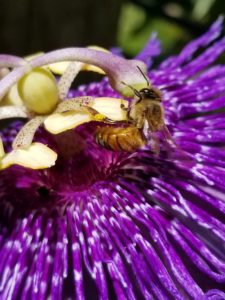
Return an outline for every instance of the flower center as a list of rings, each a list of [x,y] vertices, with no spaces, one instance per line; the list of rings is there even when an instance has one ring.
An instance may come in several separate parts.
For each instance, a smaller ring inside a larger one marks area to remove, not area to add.
[[[61,134],[54,136],[54,141],[57,148],[57,152],[59,156],[58,162],[57,162],[55,167],[49,169],[49,174],[54,173],[53,177],[58,179],[55,182],[57,186],[56,189],[61,191],[59,193],[73,193],[79,191],[86,190],[97,182],[107,179],[117,167],[122,157],[126,154],[107,150],[95,143],[95,132],[96,128],[95,124],[88,124],[83,126],[82,126],[76,130],[70,130]]]
[[[18,185],[23,181],[23,187],[25,181],[37,185],[37,189],[41,195],[47,194],[47,190],[62,194],[63,193],[73,193],[79,191],[85,190],[95,183],[107,179],[115,170],[118,166],[122,158],[126,157],[128,154],[120,152],[111,151],[107,150],[95,142],[95,136],[96,126],[100,123],[91,122],[90,124],[86,124],[81,126],[76,129],[69,130],[56,135],[51,135],[44,130],[39,130],[35,137],[35,140],[49,146],[58,153],[58,158],[54,167],[47,169],[38,171],[21,167],[13,167],[9,170],[17,170],[22,174],[18,177],[17,175]],[[15,126],[12,125],[12,129],[10,127],[3,133],[4,144],[9,147],[11,141],[16,133]],[[17,128],[21,127],[21,124],[15,123]],[[4,138],[5,134],[8,138]]]
[[[72,205],[78,202],[82,205],[83,201],[88,195],[92,196],[92,194],[100,189],[95,187],[102,183],[114,176],[123,157],[126,157],[128,154],[107,150],[96,144],[94,134],[96,128],[95,124],[90,123],[79,127],[75,130],[71,130],[57,135],[51,135],[43,130],[39,130],[35,138],[40,142],[49,146],[58,153],[58,158],[54,167],[42,170],[35,170],[29,169],[19,166],[14,166],[2,171],[2,181],[0,184],[3,188],[4,208],[6,201],[11,209],[8,213],[4,211],[5,221],[10,220],[12,216],[11,212],[17,216],[25,215],[36,208],[51,211],[55,209],[64,209],[68,204]],[[15,127],[7,127],[7,131],[3,132],[3,139],[6,145],[13,137],[16,133]],[[21,124],[16,126],[17,128],[21,127]]]

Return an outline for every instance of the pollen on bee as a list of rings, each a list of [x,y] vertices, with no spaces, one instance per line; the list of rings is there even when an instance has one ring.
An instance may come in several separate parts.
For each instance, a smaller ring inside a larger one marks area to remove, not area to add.
[[[104,121],[104,120],[106,117],[102,114],[98,113],[100,114],[96,114],[94,117],[94,120],[97,121]]]
[[[120,127],[118,124],[118,127],[107,126],[98,127],[95,134],[95,139],[97,143],[98,144],[103,147],[107,149],[112,151],[133,152],[145,146],[147,141],[142,133],[137,127],[128,125],[126,124],[122,127],[120,123]]]

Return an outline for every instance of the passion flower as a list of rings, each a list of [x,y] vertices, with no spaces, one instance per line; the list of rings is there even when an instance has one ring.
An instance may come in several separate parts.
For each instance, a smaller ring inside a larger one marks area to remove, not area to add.
[[[162,146],[159,157],[155,157],[148,146],[132,154],[106,150],[95,143],[94,134],[98,121],[86,122],[73,129],[54,135],[42,129],[37,132],[34,143],[46,144],[59,155],[54,166],[41,171],[15,165],[1,171],[0,192],[0,299],[181,299],[225,299],[225,187],[224,115],[225,65],[211,65],[225,49],[225,39],[220,37],[222,29],[222,19],[218,19],[204,35],[188,44],[178,55],[168,58],[155,70],[150,69],[148,74],[153,86],[161,90],[165,109],[166,123],[180,148],[192,157],[192,164],[182,161]],[[0,92],[2,96],[27,70],[64,59],[71,60],[78,58],[72,50],[59,51],[35,59],[27,65],[19,66],[0,81]],[[100,82],[81,86],[75,91],[69,91],[68,97],[122,98],[109,84],[105,78]],[[23,122],[14,121],[1,132],[6,152],[10,152],[10,146]],[[106,74],[114,68],[114,75],[126,70],[126,79],[133,78],[127,69],[106,61],[105,57],[102,62],[95,64],[103,69],[103,63],[107,63]],[[147,62],[155,56],[155,37],[139,56]],[[102,115],[106,116],[107,106],[104,101]],[[119,93],[124,86],[112,85]],[[4,157],[4,150],[0,145],[0,156]],[[114,77],[109,75],[112,84]],[[86,64],[94,61],[85,60]]]

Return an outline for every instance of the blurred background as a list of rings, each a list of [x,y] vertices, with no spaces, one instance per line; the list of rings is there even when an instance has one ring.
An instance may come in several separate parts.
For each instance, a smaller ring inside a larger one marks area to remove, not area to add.
[[[115,46],[119,46],[127,57],[134,57],[147,41],[153,31],[157,32],[158,36],[162,43],[162,50],[161,60],[166,56],[179,52],[183,45],[188,41],[203,33],[217,17],[225,12],[225,7],[224,0],[177,0],[171,1],[155,0],[64,0],[0,0],[0,53],[10,53],[22,56],[42,50],[47,51],[58,48],[76,46],[83,46],[96,44],[107,48]]]

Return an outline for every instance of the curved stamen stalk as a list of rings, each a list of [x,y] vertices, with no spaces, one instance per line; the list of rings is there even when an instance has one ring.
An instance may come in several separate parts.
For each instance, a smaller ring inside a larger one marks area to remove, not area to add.
[[[45,128],[50,132],[54,134],[76,127],[84,123],[92,121],[108,121],[107,117],[103,114],[99,113],[98,109],[99,110],[107,114],[107,103],[110,101],[114,108],[119,108],[119,104],[122,100],[111,98],[99,98],[95,99],[89,96],[83,97],[72,98],[62,102],[58,104],[57,108],[53,112],[53,113],[47,116],[37,116],[32,119],[24,125],[17,135],[13,142],[12,149],[22,148],[24,149],[29,147],[32,143],[35,134],[37,130],[42,123],[45,123]],[[67,115],[62,114],[66,112],[73,112]],[[111,110],[111,106],[109,106],[109,111]],[[17,107],[11,107],[14,108],[19,108]],[[95,109],[95,106],[98,110]],[[117,115],[120,117],[120,114]],[[114,110],[114,114],[116,113]],[[62,119],[64,122],[62,123]]]
[[[32,68],[28,65],[24,65],[26,66],[19,67],[10,72],[9,74],[2,79],[1,78],[0,85],[0,103],[1,101],[10,88],[11,87],[21,78],[22,78],[24,74],[28,73],[31,69]]]
[[[81,70],[92,71],[105,75],[105,72],[101,69],[93,65],[87,64],[80,62],[58,62],[60,63],[51,64],[48,66],[52,72],[61,75],[60,79],[58,83],[59,95],[59,99],[62,100],[66,99],[68,93],[72,83],[78,74]],[[110,53],[107,49],[96,46],[90,46],[86,48],[108,53]]]
[[[28,117],[28,113],[25,107],[26,106],[4,106],[0,107],[0,120],[4,119],[13,118],[26,118]]]
[[[30,62],[31,68],[50,64],[55,62],[66,61],[75,61],[93,65],[97,66],[106,72],[109,78],[112,86],[114,88],[123,95],[124,87],[121,83],[122,80],[127,83],[135,86],[139,85],[146,86],[146,82],[144,80],[142,75],[137,68],[138,66],[146,75],[146,66],[143,62],[136,60],[128,60],[113,54],[91,49],[85,48],[66,48],[64,49],[56,50],[45,54],[34,59]]]
[[[91,65],[90,70],[100,69],[102,73],[107,72],[112,84],[118,82],[123,88],[122,79],[130,83],[133,79],[133,84],[142,82],[142,85],[146,86],[146,81],[143,75],[145,69],[145,65],[138,61],[129,61],[111,54],[96,50],[77,48],[73,48],[69,53],[69,57],[66,56],[67,49],[52,52],[48,54],[33,58],[28,64],[20,66],[7,75],[7,73],[0,82],[0,97],[2,97],[9,87],[20,79],[17,85],[19,94],[23,100],[26,107],[10,106],[3,106],[0,110],[0,118],[23,117],[28,118],[32,117],[31,121],[24,125],[15,138],[12,146],[13,150],[10,154],[6,154],[1,163],[1,169],[18,162],[16,158],[17,154],[22,155],[24,154],[23,150],[29,150],[33,149],[32,142],[35,134],[40,125],[44,123],[46,129],[51,133],[56,134],[78,126],[86,122],[95,121],[121,120],[126,120],[126,115],[122,109],[123,99],[105,98],[80,97],[71,99],[66,98],[67,94],[72,82],[81,69]],[[81,61],[73,61],[71,62],[57,85],[52,73],[41,67],[52,62],[58,62],[68,60],[70,61],[78,57]],[[28,164],[19,159],[19,163],[23,165]],[[34,113],[33,117],[29,114],[29,110]],[[67,101],[60,102],[62,99]],[[41,164],[38,163],[38,169]],[[122,76],[120,81],[119,76]]]
[[[61,77],[58,83],[59,97],[60,100],[62,100],[66,99],[67,95],[73,81],[78,74],[81,70],[84,64],[80,62],[73,62],[71,63],[70,63],[66,70]]]
[[[121,82],[126,82],[126,84],[131,85],[138,89],[146,87],[146,82],[141,73],[137,67],[141,69],[144,74],[147,74],[147,69],[146,65],[142,62],[137,60],[128,60],[109,53],[104,52],[96,50],[84,48],[67,48],[64,49],[53,51],[42,55],[31,60],[29,63],[30,69],[34,68],[39,67],[57,62],[68,61],[73,61],[85,63],[97,66],[103,70],[109,78],[111,84],[114,89],[123,95],[127,97],[133,97],[133,92],[122,84]],[[25,74],[30,70],[26,64],[25,66],[19,67],[12,71],[11,73],[1,80],[0,85],[0,99],[2,98],[11,86]]]
[[[45,119],[45,117],[39,116],[32,119],[22,127],[22,128],[17,135],[13,142],[12,148],[15,149],[22,147],[20,148],[26,148],[30,146],[31,144],[36,131],[43,122]]]
[[[54,113],[62,113],[72,111],[77,111],[75,112],[90,114],[92,117],[93,121],[102,121],[107,119],[107,117],[100,113],[95,109],[92,107],[94,103],[94,99],[91,97],[80,97],[76,98],[71,98],[67,100],[62,102],[58,105],[56,111],[55,109]]]
[[[9,55],[2,54],[1,56],[0,54],[0,68],[13,68],[25,65],[26,63],[27,65],[27,61],[26,60],[22,58],[17,56]]]
[[[58,105],[54,113],[59,113],[72,110],[84,111],[84,110],[88,111],[86,109],[91,106],[95,98],[88,96],[85,97],[79,97],[67,99],[67,100],[60,103]]]
[[[82,97],[72,98],[62,102],[58,105],[55,111],[45,119],[44,123],[45,129],[49,132],[53,134],[57,134],[76,127],[84,123],[95,121],[110,123],[117,121],[127,121],[127,114],[121,107],[121,103],[124,107],[128,107],[128,101],[122,99],[106,97],[93,98],[88,96],[86,97]]]

